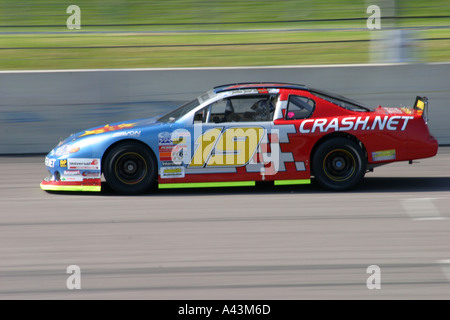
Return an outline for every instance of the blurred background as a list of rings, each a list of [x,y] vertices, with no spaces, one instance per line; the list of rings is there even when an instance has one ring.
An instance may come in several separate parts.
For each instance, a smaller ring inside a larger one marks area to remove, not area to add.
[[[163,1],[87,0],[0,0],[0,244],[0,299],[29,298],[83,299],[87,298],[208,299],[448,299],[450,295],[450,195],[450,148],[441,146],[450,144],[450,0],[259,0],[167,0]],[[219,84],[249,81],[276,81],[300,83],[345,95],[371,106],[400,106],[413,104],[417,95],[429,97],[429,128],[441,145],[438,155],[410,166],[403,162],[377,168],[357,190],[341,193],[327,192],[313,185],[207,190],[163,190],[137,197],[120,197],[105,190],[98,194],[48,194],[38,188],[45,175],[44,155],[71,133],[120,121],[160,115]],[[66,290],[67,266],[78,265],[82,271],[82,291]],[[369,265],[381,267],[382,290],[367,290]],[[380,29],[368,29],[368,6],[380,6]],[[80,29],[68,30],[66,22],[73,23],[71,5],[80,7]]]
[[[307,0],[244,0],[169,0],[165,1],[87,0],[58,1],[54,0],[0,0],[0,70],[37,69],[184,67],[251,66],[389,62],[437,62],[450,60],[450,2],[445,0],[422,1],[418,0],[325,0],[321,1]],[[81,10],[81,30],[67,30],[66,21],[72,15],[65,12],[69,5],[77,5]],[[372,31],[367,28],[367,20],[371,14],[366,12],[368,5],[378,5],[381,10],[381,29]],[[390,54],[386,54],[386,49],[393,50]]]
[[[450,2],[443,0],[424,1],[414,0],[277,0],[248,1],[228,0],[217,1],[203,0],[133,1],[119,0],[41,0],[0,0],[0,154],[46,153],[61,139],[84,129],[121,121],[160,115],[217,85],[234,82],[261,81],[275,81],[299,83],[345,95],[374,107],[412,105],[417,94],[427,96],[430,101],[430,128],[441,144],[450,144],[450,133],[448,129],[450,90]],[[367,8],[375,5],[381,9],[378,13]],[[76,5],[80,12],[71,10]]]

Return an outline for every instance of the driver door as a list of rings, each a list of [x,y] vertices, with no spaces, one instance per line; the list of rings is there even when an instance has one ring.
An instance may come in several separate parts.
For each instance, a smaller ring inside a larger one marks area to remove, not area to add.
[[[191,160],[186,168],[186,179],[197,182],[208,181],[257,181],[262,180],[267,162],[267,150],[269,142],[269,135],[273,126],[273,117],[278,95],[262,94],[253,94],[227,97],[217,101],[198,111],[194,117],[194,134]]]

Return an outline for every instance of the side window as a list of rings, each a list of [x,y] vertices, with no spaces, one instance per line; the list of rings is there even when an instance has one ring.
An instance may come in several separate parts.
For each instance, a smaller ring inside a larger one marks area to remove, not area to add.
[[[205,107],[195,113],[194,118],[194,122],[200,122],[205,123],[207,120],[208,113],[209,107]]]
[[[226,116],[230,110],[230,104],[228,99],[225,99],[217,101],[210,105],[211,109],[211,115],[209,121],[209,122],[214,123],[219,123],[226,122]]]
[[[294,95],[290,95],[289,98],[285,119],[288,120],[304,119],[310,117],[315,107],[315,102],[311,98],[300,96]]]
[[[271,121],[273,118],[277,96],[263,95],[255,95],[251,96],[244,96],[228,98],[222,100],[214,103],[211,106],[210,122],[214,123],[229,122],[248,122]]]

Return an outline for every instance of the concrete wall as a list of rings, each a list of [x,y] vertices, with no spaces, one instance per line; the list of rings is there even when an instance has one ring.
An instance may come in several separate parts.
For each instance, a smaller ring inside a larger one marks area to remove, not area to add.
[[[396,106],[413,104],[416,95],[426,95],[430,100],[430,129],[441,144],[450,144],[450,131],[448,123],[450,119],[450,63],[437,64],[354,65],[253,68],[152,69],[126,70],[99,70],[12,72],[0,72],[0,154],[23,153],[46,153],[56,145],[60,139],[87,128],[118,121],[158,115],[167,111],[215,86],[228,83],[254,81],[275,81],[299,83],[338,93],[371,105]]]

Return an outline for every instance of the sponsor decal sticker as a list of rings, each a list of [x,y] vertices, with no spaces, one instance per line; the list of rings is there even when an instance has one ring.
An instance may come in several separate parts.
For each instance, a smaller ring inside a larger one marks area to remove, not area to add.
[[[160,172],[161,178],[184,178],[185,176],[185,172],[184,167],[163,167]]]
[[[391,108],[387,107],[383,109],[387,114],[401,114],[404,112],[400,109],[402,108]]]
[[[159,146],[159,155],[160,161],[172,161],[172,152],[175,146],[173,145],[168,145],[164,146]]]
[[[173,144],[172,141],[172,135],[168,132],[162,132],[158,134],[158,141],[159,145],[169,145]]]
[[[178,165],[182,165],[183,161],[187,162],[189,162],[185,160],[188,160],[190,156],[188,153],[188,146],[186,145],[178,145],[174,146],[171,153],[171,157],[173,164]]]
[[[190,132],[184,129],[178,129],[171,133],[167,132],[162,132],[158,134],[158,141],[159,145],[165,145],[184,144],[189,143],[190,139]]]
[[[161,161],[161,165],[166,167],[169,166],[174,166],[174,163],[171,161]]]
[[[302,122],[299,127],[299,132],[304,134],[308,133],[336,131],[365,130],[371,130],[369,131],[377,130],[404,131],[408,124],[409,120],[415,118],[412,116],[375,116],[372,120],[370,116],[363,117],[359,117],[351,116],[353,117],[334,118],[330,119],[326,118],[312,119],[307,119]]]
[[[62,176],[61,179],[61,181],[68,182],[79,182],[83,181],[83,177],[81,176]]]
[[[68,167],[69,169],[80,170],[100,170],[101,163],[101,159],[83,159],[79,158],[81,159],[68,159]]]
[[[388,150],[372,152],[372,155],[373,161],[380,161],[395,160],[396,158],[396,150],[394,149],[390,150]]]
[[[60,160],[60,167],[62,168],[67,167],[67,160]]]
[[[63,173],[64,176],[70,176],[79,175],[81,174],[79,170],[74,171],[66,170]]]
[[[99,179],[101,178],[101,173],[98,171],[85,171],[81,174],[84,178]]]
[[[190,151],[191,137],[190,132],[184,129],[177,129],[171,133],[167,132],[162,132],[158,134],[159,150],[159,160],[162,162],[163,166],[168,166],[181,165],[190,161]]]
[[[109,126],[111,125],[106,125],[106,126],[91,130],[85,131],[85,132],[81,137],[83,136],[99,134],[107,132],[115,131],[124,129],[128,129],[133,128],[135,124],[133,123],[129,123],[131,124],[124,124]]]
[[[135,131],[131,130],[133,131],[128,131],[118,132],[113,134],[113,137],[131,137],[136,138],[140,137],[141,133],[141,131],[133,130]]]
[[[54,168],[55,162],[56,160],[55,159],[45,158],[45,166],[49,167]]]

